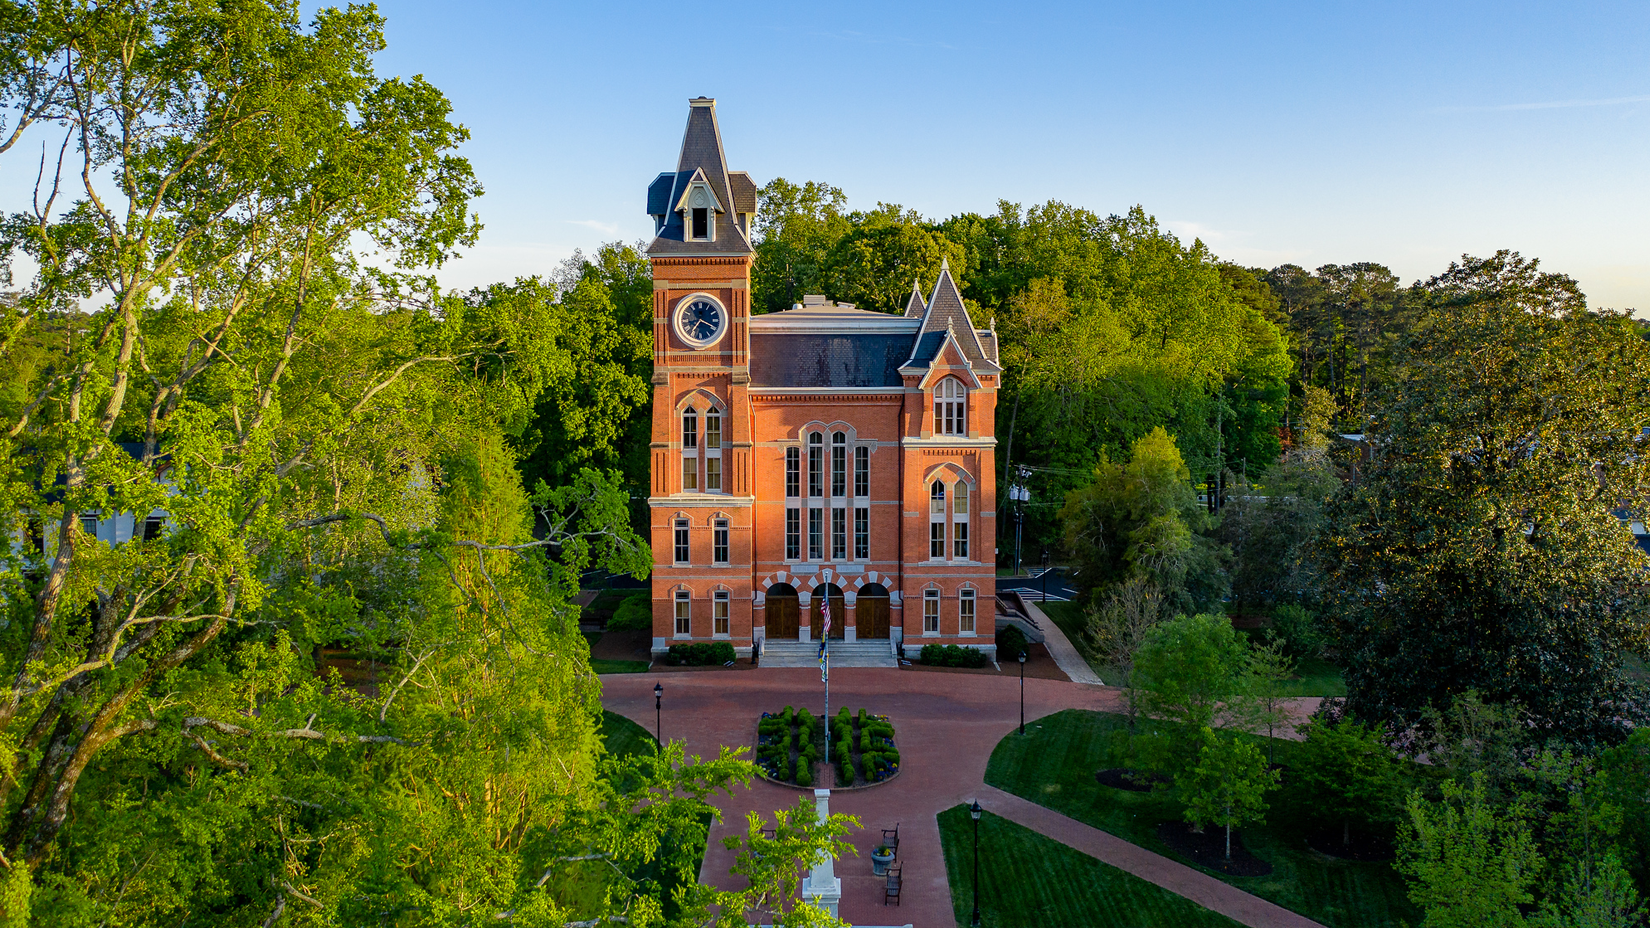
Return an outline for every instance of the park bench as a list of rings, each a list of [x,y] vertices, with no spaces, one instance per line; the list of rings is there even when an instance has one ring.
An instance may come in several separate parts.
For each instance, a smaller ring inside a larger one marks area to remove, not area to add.
[[[891,866],[887,871],[885,889],[885,907],[891,900],[897,907],[900,903],[901,877],[902,864]]]

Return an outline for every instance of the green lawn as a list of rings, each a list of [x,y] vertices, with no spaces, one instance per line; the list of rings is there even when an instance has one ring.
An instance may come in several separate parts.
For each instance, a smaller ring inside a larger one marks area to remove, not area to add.
[[[1232,928],[1239,923],[1028,829],[987,812],[979,820],[981,925],[991,928],[1042,928],[1046,926],[1088,926],[1098,928]],[[968,926],[973,904],[973,824],[965,806],[959,805],[940,813],[938,820],[957,925]],[[901,921],[896,914],[886,921]]]
[[[1296,670],[1297,679],[1286,686],[1285,691],[1288,696],[1346,696],[1346,689],[1341,668],[1327,661],[1319,659],[1309,659],[1298,663]]]
[[[1011,735],[1001,740],[988,763],[987,782],[1164,855],[1182,860],[1156,837],[1156,827],[1165,820],[1180,820],[1180,806],[1166,794],[1129,792],[1100,786],[1093,777],[1096,770],[1128,766],[1126,720],[1119,715],[1068,709],[1028,726],[1026,736]],[[1304,836],[1309,826],[1304,813],[1313,807],[1312,800],[1286,787],[1270,796],[1267,824],[1246,829],[1243,836],[1250,851],[1274,865],[1271,875],[1241,878],[1206,871],[1228,883],[1335,928],[1361,928],[1419,922],[1420,913],[1407,899],[1404,882],[1389,864],[1345,861],[1319,854],[1305,845]],[[1278,742],[1277,761],[1287,766],[1298,746],[1295,742]]]
[[[604,738],[607,751],[612,754],[627,757],[644,752],[653,753],[656,743],[652,734],[636,723],[623,716],[603,709],[600,733]]]
[[[645,672],[650,668],[650,663],[645,661],[597,659],[591,659],[590,664],[595,673],[602,674],[637,673]]]

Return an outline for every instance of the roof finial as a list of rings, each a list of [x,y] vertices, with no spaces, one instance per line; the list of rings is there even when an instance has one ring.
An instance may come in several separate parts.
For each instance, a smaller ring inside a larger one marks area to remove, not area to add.
[[[948,272],[948,258],[943,256],[942,257],[942,263],[941,272],[942,274]]]

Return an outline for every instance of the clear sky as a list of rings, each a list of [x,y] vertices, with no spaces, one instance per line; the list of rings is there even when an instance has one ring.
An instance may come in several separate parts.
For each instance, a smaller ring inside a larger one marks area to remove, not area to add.
[[[574,249],[646,235],[645,188],[658,171],[673,169],[690,96],[715,96],[730,165],[763,183],[775,177],[835,183],[857,207],[893,201],[932,217],[1059,199],[1106,215],[1139,204],[1182,237],[1199,236],[1221,257],[1251,265],[1382,262],[1408,281],[1442,271],[1453,257],[1511,247],[1579,279],[1595,306],[1650,308],[1650,3],[1210,3],[974,4],[464,3],[384,0],[390,48],[380,58],[381,74],[423,74],[448,94],[474,138],[467,150],[488,193],[476,204],[486,228],[479,247],[442,274],[445,284],[461,288],[550,270]]]

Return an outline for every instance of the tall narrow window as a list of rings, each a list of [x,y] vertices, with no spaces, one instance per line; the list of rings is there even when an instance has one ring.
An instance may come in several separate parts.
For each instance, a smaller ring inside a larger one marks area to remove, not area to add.
[[[930,493],[930,559],[940,560],[945,558],[946,483],[936,480],[931,484]]]
[[[725,566],[729,561],[729,523],[727,519],[718,519],[714,521],[713,534],[713,563]]]
[[[965,482],[958,480],[954,486],[954,493],[952,499],[952,516],[953,558],[966,561],[969,556],[969,487]]]
[[[809,508],[809,556],[810,560],[818,561],[823,559],[823,510],[819,508]]]
[[[722,443],[722,417],[717,409],[709,409],[705,415],[705,491],[710,492],[723,492],[723,479],[721,463]]]
[[[674,561],[678,564],[685,564],[690,563],[689,522],[686,518],[674,520]]]
[[[692,209],[692,237],[696,239],[708,239],[709,212],[708,208],[696,207]]]
[[[930,524],[930,558],[934,560],[942,560],[945,555],[945,542],[944,523],[937,521]]]
[[[786,525],[785,558],[789,560],[801,560],[801,542],[800,509],[794,508],[786,508]]]
[[[786,448],[785,481],[785,494],[787,498],[795,498],[800,496],[800,449],[794,447]]]
[[[962,589],[959,595],[959,630],[961,634],[974,634],[976,630],[975,621],[975,610],[976,606],[975,591],[971,589]]]
[[[869,509],[864,507],[854,509],[855,533],[855,559],[861,561],[869,560]]]
[[[846,496],[846,434],[837,431],[833,434],[832,461],[832,496],[839,498]]]
[[[832,529],[832,558],[838,561],[847,560],[846,510],[839,507],[831,509]]]
[[[698,444],[697,440],[698,436],[697,426],[698,420],[696,409],[690,406],[684,411],[682,423],[682,448],[685,450],[697,448]]]
[[[816,432],[809,435],[809,472],[808,476],[809,496],[815,498],[823,496],[823,434]]]
[[[923,605],[923,630],[925,634],[937,634],[939,630],[939,613],[940,595],[938,590],[930,589],[925,591]]]
[[[698,492],[698,455],[687,455],[683,457],[682,482],[682,488],[684,492]]]
[[[691,605],[689,592],[680,591],[675,594],[674,611],[674,632],[677,637],[689,637],[691,633],[691,626],[690,611]]]
[[[931,486],[931,504],[930,511],[931,515],[943,516],[945,512],[945,501],[946,491],[944,482],[936,481]]]
[[[869,497],[869,478],[868,469],[869,447],[862,445],[855,447],[855,497]]]
[[[725,637],[729,635],[729,622],[730,594],[725,591],[719,591],[714,594],[713,601],[713,635]]]
[[[966,435],[966,391],[962,384],[954,378],[946,378],[937,385],[934,392],[934,425],[933,432],[937,435]]]

